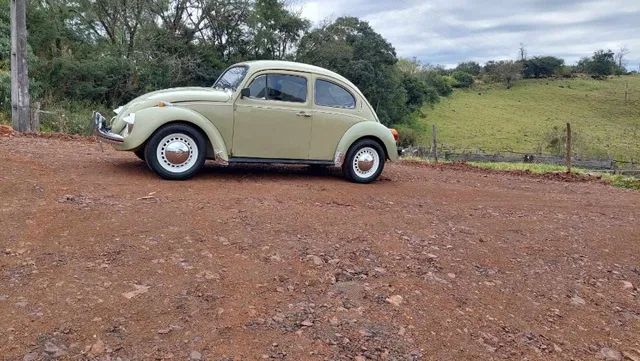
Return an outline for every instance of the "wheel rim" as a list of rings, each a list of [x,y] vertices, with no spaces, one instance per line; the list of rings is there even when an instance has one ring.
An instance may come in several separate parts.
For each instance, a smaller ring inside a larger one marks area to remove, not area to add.
[[[370,147],[363,147],[357,151],[353,159],[352,165],[354,172],[358,177],[362,178],[366,178],[370,177],[376,173],[380,165],[380,158],[378,152],[374,148]]]
[[[163,138],[158,145],[156,153],[158,161],[162,168],[173,173],[179,173],[187,171],[195,165],[198,157],[198,148],[194,139],[187,135],[180,133],[173,133]]]

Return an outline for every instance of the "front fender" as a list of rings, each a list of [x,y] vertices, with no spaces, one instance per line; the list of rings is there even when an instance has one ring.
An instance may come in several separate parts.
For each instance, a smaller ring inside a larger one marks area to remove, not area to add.
[[[347,130],[339,142],[335,153],[334,162],[336,166],[341,166],[349,148],[354,142],[361,138],[367,137],[376,138],[382,142],[385,148],[389,160],[394,161],[398,159],[397,146],[390,129],[380,123],[372,121],[363,121],[355,124]]]
[[[149,137],[160,127],[168,123],[178,121],[192,124],[200,128],[205,134],[209,140],[213,148],[215,158],[228,162],[228,155],[227,148],[221,135],[217,128],[207,119],[199,113],[189,109],[177,106],[166,106],[164,107],[152,107],[143,109],[135,112],[135,123],[130,134],[124,138],[124,142],[114,146],[119,150],[133,150],[139,147],[146,142]]]

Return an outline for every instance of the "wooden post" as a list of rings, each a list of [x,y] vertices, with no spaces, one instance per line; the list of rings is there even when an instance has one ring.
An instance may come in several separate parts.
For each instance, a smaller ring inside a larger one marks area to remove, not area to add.
[[[626,81],[625,94],[625,104],[627,103],[628,99],[628,81]]]
[[[35,132],[39,131],[40,121],[39,117],[41,108],[41,103],[36,101],[32,109],[30,127],[31,125],[31,131]]]
[[[434,123],[432,126],[432,146],[434,161],[436,163],[438,162],[438,158],[437,145],[436,125]]]
[[[566,132],[567,130],[566,139],[566,156],[565,161],[567,169],[567,173],[571,173],[572,161],[572,145],[571,128],[570,123],[566,123]]]
[[[30,107],[29,86],[27,60],[27,44],[26,21],[26,0],[10,0],[11,32],[11,91],[12,125],[15,131],[26,132],[32,131],[30,118],[31,112]]]

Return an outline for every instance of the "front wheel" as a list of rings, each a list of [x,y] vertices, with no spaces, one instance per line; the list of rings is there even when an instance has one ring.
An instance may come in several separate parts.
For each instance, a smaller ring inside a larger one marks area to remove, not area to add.
[[[135,150],[134,153],[140,160],[145,161],[145,147],[141,147],[141,148]]]
[[[377,179],[384,167],[385,159],[385,154],[381,146],[376,141],[369,139],[363,139],[353,144],[347,153],[343,166],[343,173],[345,177],[351,181],[358,183],[370,183]]]
[[[183,180],[191,177],[204,165],[206,154],[206,142],[204,136],[196,129],[190,126],[182,124],[171,124],[158,129],[146,144],[145,151],[145,159],[149,167],[160,176],[165,179],[176,180]]]

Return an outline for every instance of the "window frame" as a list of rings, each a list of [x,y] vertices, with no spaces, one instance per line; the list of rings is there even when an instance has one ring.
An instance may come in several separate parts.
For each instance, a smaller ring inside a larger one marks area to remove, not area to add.
[[[314,95],[313,93],[314,102],[315,107],[316,106],[330,108],[334,109],[355,110],[357,109],[358,100],[354,93],[346,87],[336,81],[330,79],[318,77],[314,79],[313,86]],[[348,93],[353,99],[353,106],[351,107],[336,106],[326,105],[322,105],[317,103],[317,88],[316,83],[319,81],[323,81],[334,85],[339,87]]]
[[[249,66],[245,64],[237,64],[230,66],[223,71],[217,78],[215,82],[211,86],[211,88],[216,88],[216,85],[223,77],[228,71],[234,68],[242,68],[244,69],[244,73],[242,77],[238,83],[237,83],[235,88],[227,88],[230,90],[234,93],[238,90],[249,74]]]
[[[262,76],[266,77],[265,78],[265,84],[266,90],[264,98],[259,98],[250,96],[249,99],[253,100],[264,101],[270,101],[291,104],[298,104],[305,105],[309,103],[309,98],[310,90],[309,88],[310,78],[306,75],[298,73],[279,72],[263,71],[265,72],[260,72],[254,75],[247,84],[246,88],[250,88],[254,81]],[[305,97],[304,101],[298,101],[282,100],[269,98],[268,84],[268,78],[273,75],[288,76],[304,79],[305,83]]]

